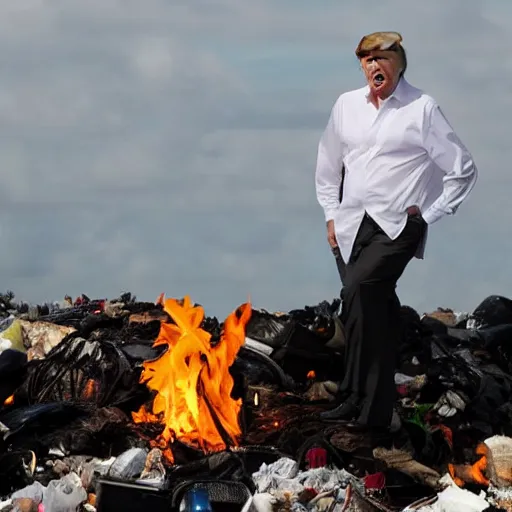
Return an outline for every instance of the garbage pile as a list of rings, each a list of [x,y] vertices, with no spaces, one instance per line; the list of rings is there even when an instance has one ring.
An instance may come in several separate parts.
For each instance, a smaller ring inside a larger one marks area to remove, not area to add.
[[[86,296],[51,304],[31,305],[16,302],[13,292],[0,295],[0,511],[68,512],[82,510],[150,510],[341,511],[420,511],[427,512],[512,510],[512,300],[498,296],[487,297],[472,313],[457,313],[445,308],[421,316],[410,307],[402,306],[403,332],[395,373],[397,396],[392,432],[381,438],[345,430],[343,422],[323,421],[319,414],[337,403],[345,343],[343,328],[338,317],[339,299],[287,312],[269,312],[244,303],[223,321],[205,315],[204,309],[190,300],[160,297],[155,303],[138,301],[130,292],[111,300],[92,300]]]

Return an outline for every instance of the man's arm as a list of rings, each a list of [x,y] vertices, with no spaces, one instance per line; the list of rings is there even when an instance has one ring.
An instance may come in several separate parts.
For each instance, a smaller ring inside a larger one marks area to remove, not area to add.
[[[445,215],[454,214],[460,205],[467,197],[475,185],[477,178],[477,169],[474,163],[472,156],[460,140],[436,103],[432,100],[428,105],[424,125],[424,146],[433,162],[444,172],[443,183],[443,191],[440,197],[423,213],[423,217],[428,224],[432,224]]]
[[[317,199],[324,212],[326,222],[333,220],[340,204],[340,189],[342,177],[342,146],[340,137],[338,132],[339,126],[339,113],[341,100],[339,98],[333,107],[326,127],[319,142],[315,178]]]

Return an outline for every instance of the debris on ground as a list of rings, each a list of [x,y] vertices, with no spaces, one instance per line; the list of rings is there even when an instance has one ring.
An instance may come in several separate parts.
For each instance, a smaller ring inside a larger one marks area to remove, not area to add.
[[[202,499],[212,510],[279,511],[413,511],[431,512],[512,510],[512,300],[492,295],[467,314],[444,308],[423,315],[408,306],[402,306],[403,333],[395,371],[397,398],[391,431],[380,437],[348,431],[342,422],[322,420],[319,413],[337,404],[346,341],[337,300],[286,312],[271,312],[242,303],[223,322],[209,315],[189,298],[169,299],[162,295],[156,302],[141,302],[128,292],[112,300],[81,297],[42,305],[18,304],[12,291],[0,296],[0,511],[54,512],[124,510],[184,510]]]

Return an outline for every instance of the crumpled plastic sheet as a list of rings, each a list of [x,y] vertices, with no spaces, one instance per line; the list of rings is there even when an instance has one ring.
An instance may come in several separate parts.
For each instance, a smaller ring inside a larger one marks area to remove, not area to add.
[[[2,332],[8,328],[14,321],[15,320],[15,316],[12,314],[11,314],[6,318],[2,319],[0,322],[0,332]]]
[[[48,512],[76,512],[79,508],[81,504],[87,500],[87,495],[80,478],[76,473],[72,472],[58,480],[51,480],[46,488],[37,481],[21,490],[16,491],[11,498],[13,500],[19,498],[29,498],[38,503],[42,503],[42,509]]]
[[[80,477],[76,473],[72,472],[58,480],[53,480],[49,482],[43,497],[43,504],[45,511],[60,512],[74,512],[79,509],[79,505],[87,500],[87,494],[82,485]]]
[[[252,477],[260,493],[268,492],[270,489],[278,489],[282,483],[294,482],[294,478],[297,476],[299,469],[299,465],[295,460],[288,458],[282,458],[269,465],[263,463],[258,472],[254,473]]]
[[[35,481],[34,483],[24,488],[13,493],[11,497],[12,500],[23,498],[27,498],[32,500],[38,504],[42,502],[44,496],[45,488],[40,482]]]
[[[479,495],[458,487],[453,481],[449,475],[445,475],[442,480],[443,483],[448,485],[443,491],[438,494],[436,502],[414,510],[417,512],[482,512],[489,508],[490,504],[486,499],[486,495],[483,490]],[[413,508],[407,507],[402,512],[413,512]]]
[[[296,502],[298,497],[305,489],[313,489],[319,494],[330,494],[338,501],[343,501],[345,497],[345,489],[349,483],[359,488],[364,493],[364,484],[343,469],[324,467],[312,469],[305,471],[299,471],[298,463],[291,458],[282,458],[271,465],[263,464],[258,471],[252,475],[258,491],[254,498],[254,508],[259,512],[264,512],[273,501],[271,497],[280,501],[287,499],[292,505],[292,511],[299,512],[305,510],[314,511],[323,510],[320,499],[318,505],[306,507],[302,504]],[[261,508],[256,508],[257,502],[261,503]]]

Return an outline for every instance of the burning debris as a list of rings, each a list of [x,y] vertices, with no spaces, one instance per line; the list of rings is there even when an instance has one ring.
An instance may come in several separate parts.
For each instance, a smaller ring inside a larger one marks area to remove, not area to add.
[[[163,423],[164,429],[153,444],[162,448],[169,463],[175,463],[170,443],[179,441],[207,453],[219,451],[238,445],[242,434],[239,419],[242,402],[241,398],[235,400],[231,397],[234,381],[229,371],[245,339],[245,327],[252,311],[247,303],[226,318],[219,342],[211,344],[211,334],[201,328],[204,318],[204,310],[199,306],[193,306],[187,296],[182,304],[173,298],[164,301],[164,310],[174,320],[174,324],[162,323],[160,332],[153,347],[163,346],[167,350],[156,359],[144,362],[141,381],[147,384],[148,388],[156,393],[152,401],[152,411],[148,412],[145,406],[131,416],[136,423]]]
[[[337,316],[339,300],[285,313],[271,313],[242,303],[221,323],[188,297],[178,299],[161,297],[154,303],[139,302],[130,293],[113,300],[67,299],[62,303],[33,306],[15,303],[14,293],[0,294],[0,501],[0,511],[23,510],[45,511],[182,510],[209,503],[209,510],[257,512],[276,511],[418,511],[427,512],[512,510],[512,300],[497,296],[487,298],[469,316],[442,309],[421,317],[412,308],[402,307],[404,331],[395,373],[397,399],[392,434],[378,438],[345,430],[343,422],[323,421],[319,413],[333,406],[337,399],[345,342],[343,328]]]

